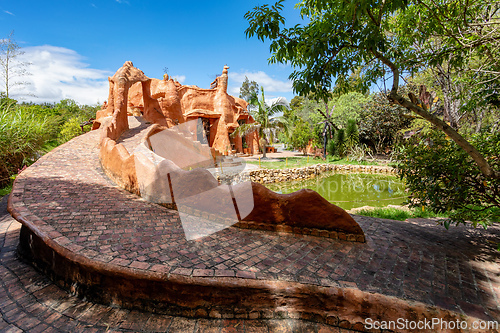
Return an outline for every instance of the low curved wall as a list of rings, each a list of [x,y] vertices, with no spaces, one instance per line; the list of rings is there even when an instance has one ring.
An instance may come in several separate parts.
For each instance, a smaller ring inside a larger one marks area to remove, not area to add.
[[[134,156],[130,155],[126,148],[122,144],[118,144],[113,140],[109,138],[104,138],[101,142],[100,152],[99,155],[102,167],[107,176],[111,178],[117,185],[135,194],[140,194],[138,187],[135,166]]]
[[[362,165],[350,165],[328,164],[318,164],[300,168],[278,169],[266,169],[252,170],[241,176],[242,177],[247,177],[252,181],[257,182],[262,184],[295,180],[303,180],[313,178],[325,172],[331,171],[348,172],[371,173],[383,173],[387,174],[396,173],[396,169],[386,166]]]
[[[199,318],[246,318],[250,319],[297,318],[324,323],[358,331],[367,331],[364,323],[368,317],[374,320],[397,320],[404,317],[414,321],[421,321],[437,318],[450,322],[467,320],[469,326],[476,319],[414,301],[410,302],[394,297],[372,292],[367,292],[354,288],[331,287],[284,281],[274,281],[232,277],[194,277],[177,274],[126,268],[116,264],[98,262],[84,257],[65,248],[31,225],[30,221],[25,219],[14,211],[14,217],[23,223],[19,250],[24,258],[28,259],[60,285],[76,294],[84,296],[96,302],[132,309],[146,310],[157,313]]]
[[[303,190],[288,194],[278,194],[255,182],[244,181],[230,187],[222,184],[218,185],[214,177],[205,169],[182,170],[177,166],[188,161],[199,163],[195,158],[186,158],[180,157],[179,163],[160,156],[161,149],[155,153],[147,147],[154,141],[153,136],[162,134],[159,128],[155,124],[146,135],[146,139],[137,147],[132,156],[135,156],[138,185],[142,198],[152,202],[175,206],[181,211],[192,216],[206,217],[215,216],[211,220],[225,220],[231,216],[230,211],[238,211],[239,217],[232,223],[224,223],[235,227],[313,235],[357,242],[366,242],[363,231],[352,217],[342,209],[330,203],[313,190]],[[161,144],[163,150],[167,147],[174,146]],[[181,199],[189,197],[188,203]],[[204,160],[211,159],[205,156]],[[172,155],[168,151],[167,156]],[[208,197],[202,193],[207,193]]]

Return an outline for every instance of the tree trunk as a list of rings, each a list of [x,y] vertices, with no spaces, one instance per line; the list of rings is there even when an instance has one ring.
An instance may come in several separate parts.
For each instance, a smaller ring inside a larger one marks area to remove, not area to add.
[[[482,154],[466,140],[454,129],[443,121],[421,107],[403,97],[398,94],[399,80],[400,75],[399,70],[394,63],[375,50],[371,50],[372,54],[383,63],[390,68],[393,73],[393,86],[391,91],[388,96],[387,96],[390,102],[400,105],[417,114],[430,122],[449,136],[453,140],[473,159],[483,175],[489,178],[500,179],[500,171],[493,170]]]
[[[325,123],[324,131],[323,132],[324,140],[323,155],[326,160],[327,152],[327,137],[328,129],[328,125],[329,124]]]
[[[265,159],[267,157],[266,153],[267,155],[267,140],[265,138],[261,138],[259,141],[260,144],[263,152],[263,157],[261,158]]]
[[[476,127],[475,132],[478,133],[480,132],[482,128],[482,124],[484,117],[485,112],[485,108],[482,108],[479,116],[477,116],[477,113],[475,113],[476,117]]]
[[[388,96],[389,100],[417,114],[430,122],[446,134],[471,156],[476,163],[483,175],[490,178],[500,178],[500,172],[493,170],[482,154],[466,140],[453,128],[440,119],[430,113],[419,106],[409,101],[396,93],[398,92],[393,90]]]
[[[438,71],[437,76],[437,80],[443,92],[443,104],[445,117],[444,120],[448,119],[452,128],[457,129],[459,125],[458,124],[461,117],[458,112],[461,102],[457,97],[458,93],[458,89],[452,81],[451,76],[449,70],[445,70],[442,66],[438,65],[437,67]]]

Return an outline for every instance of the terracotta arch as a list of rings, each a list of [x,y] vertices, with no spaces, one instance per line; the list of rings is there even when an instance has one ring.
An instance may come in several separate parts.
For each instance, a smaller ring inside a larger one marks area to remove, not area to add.
[[[113,76],[108,78],[109,82],[108,112],[112,113],[115,131],[110,138],[116,140],[124,131],[129,129],[127,114],[128,98],[128,93],[130,88],[134,83],[138,82],[142,83],[143,96],[150,96],[150,85],[151,79],[144,75],[142,71],[134,67],[132,61],[127,61]],[[145,109],[147,109],[150,98],[144,98]]]

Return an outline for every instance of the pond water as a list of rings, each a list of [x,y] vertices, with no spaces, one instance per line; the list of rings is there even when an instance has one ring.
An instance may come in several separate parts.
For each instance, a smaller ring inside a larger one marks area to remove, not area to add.
[[[311,189],[317,192],[330,202],[344,209],[348,210],[353,208],[365,206],[382,207],[389,205],[399,205],[403,203],[407,197],[403,183],[396,176],[376,174],[350,173],[337,173],[335,174],[327,174],[308,180],[283,182],[281,183],[265,184],[265,186],[274,191],[280,193],[290,193],[305,188]]]

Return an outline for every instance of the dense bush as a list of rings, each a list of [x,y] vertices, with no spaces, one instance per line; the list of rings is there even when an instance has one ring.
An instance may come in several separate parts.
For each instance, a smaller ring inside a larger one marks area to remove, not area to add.
[[[73,117],[69,119],[62,125],[61,130],[58,137],[60,142],[66,142],[79,135],[83,133],[82,132],[80,125],[82,121],[76,117]]]
[[[0,186],[4,186],[10,182],[10,176],[16,173],[24,165],[29,164],[36,159],[38,153],[41,149],[45,142],[50,137],[51,127],[46,125],[50,122],[45,118],[29,111],[29,109],[18,106],[12,103],[3,103],[0,108]]]
[[[355,147],[359,144],[359,134],[358,127],[355,120],[353,119],[348,119],[347,122],[345,130],[346,144],[346,145],[349,149],[353,149]]]
[[[451,218],[444,223],[447,228],[452,221],[457,224],[469,221],[475,226],[479,224],[485,227],[500,220],[500,179],[486,178],[479,170],[476,164],[465,151],[458,146],[441,132],[431,131],[430,133],[419,136],[413,136],[397,156],[399,173],[405,180],[411,196],[411,206],[418,207],[427,207],[433,211],[439,213],[447,212]],[[500,132],[493,133],[485,131],[470,137],[470,141],[483,155],[495,170],[500,170]]]
[[[360,109],[359,122],[359,136],[361,141],[368,144],[377,154],[382,154],[391,149],[395,144],[399,136],[401,136],[401,130],[408,128],[413,120],[405,116],[409,111],[399,106],[389,103],[385,93],[381,92],[372,95],[369,101]],[[402,87],[402,91],[411,91],[406,87]]]
[[[314,133],[308,123],[299,118],[295,123],[292,132],[292,134],[289,141],[293,148],[296,149],[305,150],[307,146],[310,141],[315,139]]]
[[[329,140],[327,144],[327,151],[330,156],[334,156],[337,155],[336,147],[335,142],[334,140]]]
[[[345,130],[342,128],[339,129],[335,131],[333,142],[334,141],[336,155],[340,156],[338,157],[342,157],[345,155],[347,146],[346,145],[346,141]]]
[[[18,104],[15,100],[7,98],[0,93],[0,187],[8,185],[12,176],[25,166],[29,165],[51,148],[61,144],[82,133],[80,123],[95,116],[98,106],[80,106],[71,100],[63,100],[56,104]]]

